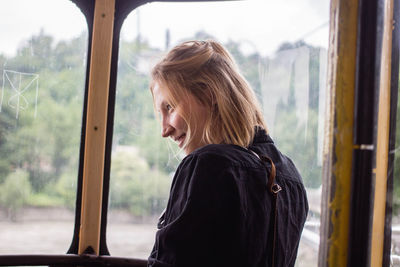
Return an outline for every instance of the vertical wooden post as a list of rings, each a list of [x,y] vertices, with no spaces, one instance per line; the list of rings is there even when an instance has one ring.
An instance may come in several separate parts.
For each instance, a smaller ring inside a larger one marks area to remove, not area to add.
[[[85,154],[83,174],[82,199],[81,224],[79,243],[79,254],[87,252],[99,255],[99,248],[101,217],[104,164],[106,137],[107,115],[109,88],[111,57],[114,22],[115,0],[96,0],[95,5],[93,29],[90,66],[86,129],[85,146]]]
[[[327,92],[328,96],[327,105],[327,114],[325,134],[323,174],[323,181],[321,234],[319,253],[319,266],[346,266],[348,258],[348,238],[349,232],[350,198],[353,151],[354,103],[357,50],[357,36],[358,0],[332,0],[330,12],[330,30],[328,60]]]
[[[375,176],[374,210],[373,217],[371,251],[371,266],[382,266],[384,238],[385,214],[386,200],[388,156],[389,138],[390,116],[390,93],[391,87],[390,83],[391,77],[392,36],[393,20],[393,0],[386,0],[385,3],[384,28],[383,36],[381,61],[379,99],[377,137],[376,166],[374,170]]]

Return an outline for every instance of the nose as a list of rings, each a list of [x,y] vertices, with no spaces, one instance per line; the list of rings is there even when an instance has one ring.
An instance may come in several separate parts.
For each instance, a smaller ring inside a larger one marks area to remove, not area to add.
[[[162,131],[161,136],[165,138],[170,136],[174,129],[169,123],[167,119],[163,117],[162,122]]]

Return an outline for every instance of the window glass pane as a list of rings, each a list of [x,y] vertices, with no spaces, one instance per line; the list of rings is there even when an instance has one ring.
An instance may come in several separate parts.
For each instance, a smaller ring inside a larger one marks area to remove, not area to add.
[[[84,16],[72,2],[65,0],[3,1],[0,11],[0,31],[2,38],[0,45],[0,222],[0,254],[64,253],[68,250],[73,234],[77,179],[86,66],[87,34],[87,26]]]
[[[391,260],[392,266],[400,265],[400,155],[399,151],[400,143],[400,96],[399,94],[397,106],[396,123],[396,135],[394,155],[394,162],[393,169],[394,167],[393,180],[393,193],[392,220],[391,253]]]
[[[119,65],[111,174],[110,211],[107,242],[112,255],[140,257],[147,258],[153,246],[157,217],[165,207],[173,173],[182,156],[176,153],[176,145],[160,138],[161,130],[153,114],[152,100],[149,90],[149,72],[152,66],[167,50],[183,40],[213,38],[224,44],[235,58],[242,72],[255,91],[262,105],[271,136],[281,150],[293,159],[302,174],[309,195],[310,213],[303,235],[298,255],[298,266],[316,266],[318,254],[323,131],[325,108],[325,90],[328,35],[329,1],[264,1],[246,1],[195,3],[152,3],[139,8],[127,17],[122,30]]]

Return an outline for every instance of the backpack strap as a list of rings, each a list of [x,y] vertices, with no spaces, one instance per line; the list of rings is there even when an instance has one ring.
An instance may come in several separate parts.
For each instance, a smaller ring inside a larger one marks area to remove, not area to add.
[[[270,165],[269,175],[267,185],[268,188],[273,197],[273,201],[272,205],[273,211],[273,220],[272,218],[273,226],[273,234],[272,253],[271,266],[274,267],[275,265],[275,250],[277,230],[276,231],[277,225],[277,207],[278,197],[277,199],[278,194],[282,189],[280,185],[275,182],[276,173],[276,169],[274,164],[271,158],[265,155],[260,155],[255,152],[253,150],[247,149],[259,158],[267,170],[268,171]]]

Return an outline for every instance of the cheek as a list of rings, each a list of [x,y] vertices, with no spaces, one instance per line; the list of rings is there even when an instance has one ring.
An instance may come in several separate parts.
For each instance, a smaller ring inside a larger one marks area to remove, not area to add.
[[[198,107],[195,111],[196,120],[199,127],[204,129],[204,126],[206,122],[210,116],[210,114],[208,110],[204,107]]]
[[[176,114],[175,113],[172,117],[171,115],[171,125],[175,128],[181,130],[186,130],[187,128],[186,122],[183,119],[180,115]]]

